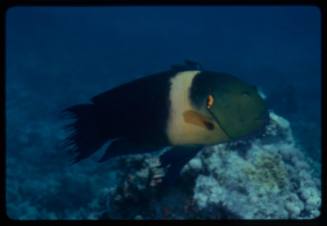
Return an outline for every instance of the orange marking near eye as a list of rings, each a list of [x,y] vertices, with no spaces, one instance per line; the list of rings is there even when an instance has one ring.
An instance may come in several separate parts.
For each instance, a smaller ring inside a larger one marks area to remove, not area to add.
[[[213,96],[211,95],[210,94],[207,98],[207,108],[211,108],[213,106],[214,100]]]

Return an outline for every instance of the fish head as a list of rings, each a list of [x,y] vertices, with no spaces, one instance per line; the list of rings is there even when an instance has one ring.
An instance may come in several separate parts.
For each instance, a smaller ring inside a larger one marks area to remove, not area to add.
[[[197,102],[201,110],[202,114],[208,115],[214,121],[215,121],[224,132],[230,140],[238,139],[251,134],[264,128],[268,121],[269,116],[264,99],[260,95],[256,87],[245,82],[231,75],[211,72],[212,73],[207,72],[207,81],[203,83],[199,93],[200,93],[199,98]]]

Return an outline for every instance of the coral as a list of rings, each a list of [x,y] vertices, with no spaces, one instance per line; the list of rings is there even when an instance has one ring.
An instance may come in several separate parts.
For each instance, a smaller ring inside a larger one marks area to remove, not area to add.
[[[130,203],[130,196],[137,200],[137,206],[141,209],[134,208],[123,218],[133,218],[141,216],[142,210],[147,217],[160,219],[166,217],[176,219],[184,218],[205,219],[209,218],[214,219],[228,218],[239,219],[289,219],[314,218],[320,215],[319,211],[321,199],[319,180],[314,176],[307,160],[309,158],[296,146],[289,121],[271,112],[269,125],[261,136],[246,140],[237,141],[232,143],[216,145],[204,148],[200,153],[186,164],[181,173],[181,183],[177,183],[168,193],[160,192],[160,182],[153,186],[148,186],[153,177],[148,172],[160,169],[160,165],[149,166],[147,157],[142,158],[130,157],[124,160],[124,166],[132,164],[142,166],[136,170],[132,167],[130,172],[125,171],[124,178],[111,195],[119,199],[120,205],[116,202],[110,203],[120,210]],[[175,214],[164,215],[163,206],[175,209],[183,203],[192,203],[187,211],[180,211],[174,210]],[[149,157],[156,162],[157,153]],[[157,212],[144,211],[146,209],[157,209]],[[164,202],[164,200],[181,200],[178,202],[174,201]],[[133,180],[125,179],[132,176]],[[185,195],[181,195],[180,188]]]
[[[254,163],[243,168],[246,176],[250,181],[255,183],[259,183],[261,187],[265,187],[272,190],[277,190],[284,187],[286,183],[287,177],[288,176],[286,170],[284,166],[280,160],[276,155],[268,153],[269,152],[265,152],[259,154],[254,161]]]
[[[214,148],[212,147],[208,148],[207,152],[211,152],[210,156],[202,154],[198,156],[207,167],[209,170],[209,175],[204,176],[202,175],[198,176],[194,190],[194,198],[198,205],[202,209],[217,203],[223,204],[230,212],[237,212],[240,218],[249,219],[312,218],[319,216],[319,211],[321,199],[320,190],[316,183],[308,165],[305,160],[306,156],[296,147],[290,127],[290,125],[286,120],[270,112],[270,117],[271,121],[264,134],[260,139],[253,140],[250,148],[246,151],[246,155],[242,156],[230,150],[224,145],[218,145]],[[221,162],[225,162],[224,166]]]

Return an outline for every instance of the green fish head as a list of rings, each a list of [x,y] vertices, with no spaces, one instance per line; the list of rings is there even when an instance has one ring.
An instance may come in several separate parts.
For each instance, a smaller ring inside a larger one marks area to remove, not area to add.
[[[244,137],[252,134],[264,128],[267,123],[269,118],[268,113],[264,99],[260,96],[256,87],[246,83],[231,75],[212,72],[203,72],[203,77],[201,82],[201,74],[197,83],[201,86],[196,88],[193,94],[199,98],[192,98],[195,100],[195,104],[200,104],[201,111],[212,118],[218,124],[228,137],[228,138],[232,140]]]

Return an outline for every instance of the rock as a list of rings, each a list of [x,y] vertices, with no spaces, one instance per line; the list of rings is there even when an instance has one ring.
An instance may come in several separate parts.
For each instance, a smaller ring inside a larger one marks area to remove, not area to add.
[[[183,168],[181,176],[184,180],[194,180],[193,183],[187,183],[188,186],[194,186],[189,195],[184,188],[185,184],[177,184],[169,189],[169,193],[162,193],[160,189],[160,183],[165,171],[161,168],[157,155],[148,155],[142,158],[131,157],[124,166],[128,165],[125,174],[117,187],[125,187],[124,196],[119,192],[111,194],[114,199],[118,195],[120,203],[124,203],[118,209],[130,205],[130,198],[134,196],[138,203],[130,207],[130,219],[134,218],[135,212],[144,211],[145,205],[149,209],[147,213],[155,218],[168,218],[160,209],[168,208],[176,210],[169,217],[176,219],[202,218],[219,219],[225,218],[233,219],[309,219],[318,216],[321,203],[321,196],[316,177],[312,173],[308,159],[299,148],[294,140],[290,124],[287,120],[271,112],[270,117],[270,122],[263,136],[244,141],[239,141],[216,145],[206,147],[199,153]],[[181,211],[183,200],[191,200],[194,209],[190,212]],[[132,177],[133,179],[126,182],[126,178]]]

